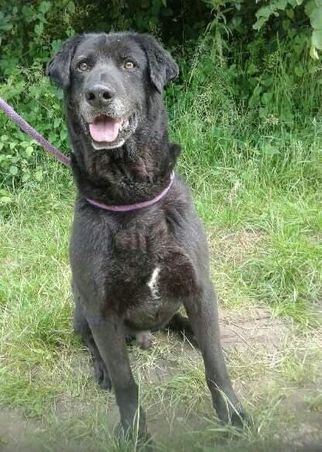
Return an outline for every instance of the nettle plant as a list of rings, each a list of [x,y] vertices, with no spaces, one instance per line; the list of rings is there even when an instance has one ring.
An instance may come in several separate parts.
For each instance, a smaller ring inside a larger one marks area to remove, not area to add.
[[[295,11],[299,6],[304,6],[304,12],[309,19],[312,28],[310,52],[311,57],[315,59],[319,59],[319,55],[318,51],[322,51],[322,0],[273,0],[266,2],[266,4],[260,7],[256,13],[256,17],[257,19],[253,26],[254,30],[260,30],[269,20],[273,16],[278,17],[281,12],[285,12],[287,17],[292,20],[295,16]]]
[[[243,26],[251,26],[253,30],[260,31],[266,26],[269,33],[273,28],[272,19],[282,16],[282,30],[286,32],[288,28],[292,26],[291,21],[295,22],[298,15],[298,20],[296,25],[298,30],[308,19],[311,25],[310,48],[310,54],[312,58],[319,59],[319,51],[322,51],[322,0],[255,0],[251,1],[245,0],[235,0],[231,1],[223,0],[204,0],[207,5],[212,9],[213,17],[212,21],[208,24],[208,30],[215,29],[218,40],[225,34],[228,36],[239,30],[240,25],[243,21]],[[249,36],[249,29],[244,28],[244,32]],[[218,43],[218,47],[222,49],[223,43]]]
[[[207,34],[212,38],[211,58],[216,64],[220,64],[227,74],[231,89],[238,104],[252,112],[255,126],[264,124],[275,127],[283,124],[290,128],[300,118],[316,117],[321,110],[319,99],[322,94],[321,72],[322,30],[322,0],[284,0],[256,1],[236,0],[232,1],[214,0],[207,0],[207,4],[212,8],[212,18],[207,28]]]

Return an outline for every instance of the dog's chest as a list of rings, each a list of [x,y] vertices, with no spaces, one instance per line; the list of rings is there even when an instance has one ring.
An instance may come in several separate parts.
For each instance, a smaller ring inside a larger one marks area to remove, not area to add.
[[[185,252],[178,244],[168,230],[166,222],[161,220],[153,223],[143,222],[122,228],[113,234],[109,268],[109,281],[108,290],[111,297],[124,305],[139,305],[152,315],[159,310],[163,311],[165,300],[174,300],[190,294],[195,288],[195,278],[193,265]]]
[[[135,221],[125,221],[120,218],[117,223],[114,217],[93,215],[92,217],[84,216],[80,210],[75,218],[71,242],[71,260],[74,283],[94,302],[99,304],[107,312],[111,309],[123,314],[133,328],[144,330],[154,326],[161,325],[170,318],[184,297],[194,295],[198,289],[195,268],[187,251],[177,240],[163,215],[152,218],[147,215],[142,215]]]
[[[130,304],[124,313],[124,318],[127,326],[133,331],[142,331],[155,328],[159,328],[167,323],[178,309],[181,301],[180,299],[172,296],[166,295],[160,283],[161,283],[160,278],[161,266],[157,266],[152,270],[150,277],[146,282],[144,286],[138,287],[138,296],[133,304]]]

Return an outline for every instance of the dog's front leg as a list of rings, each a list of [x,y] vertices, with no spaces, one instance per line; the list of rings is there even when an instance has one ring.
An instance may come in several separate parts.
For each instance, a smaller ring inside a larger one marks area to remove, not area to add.
[[[203,289],[202,293],[195,298],[186,298],[185,307],[195,336],[203,356],[207,383],[211,393],[214,407],[220,419],[225,422],[231,422],[236,425],[241,425],[243,417],[242,407],[235,394],[228,374],[224,359],[220,342],[220,337],[217,304],[215,294],[210,281]]]
[[[95,341],[103,360],[109,371],[110,376],[115,393],[117,403],[119,408],[122,426],[125,433],[135,434],[137,431],[139,438],[144,438],[146,434],[145,414],[138,404],[138,388],[134,380],[131,370],[126,346],[125,337],[122,319],[114,313],[110,313],[105,317],[99,313],[85,313]]]

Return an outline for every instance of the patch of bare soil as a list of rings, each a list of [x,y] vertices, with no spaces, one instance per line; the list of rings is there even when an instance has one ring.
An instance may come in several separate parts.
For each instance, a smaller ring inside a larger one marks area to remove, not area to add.
[[[253,400],[260,399],[259,394],[269,392],[272,386],[272,398],[277,397],[276,405],[281,406],[280,415],[288,419],[288,426],[286,431],[277,424],[273,426],[272,431],[260,444],[251,446],[244,443],[245,448],[240,444],[241,450],[258,452],[265,451],[311,451],[322,452],[322,371],[321,378],[313,378],[314,382],[306,383],[291,382],[278,375],[283,372],[283,362],[289,352],[298,350],[305,363],[306,355],[311,353],[310,347],[322,346],[322,335],[314,333],[314,338],[296,337],[292,324],[280,318],[275,317],[266,309],[262,307],[248,307],[234,312],[230,311],[221,311],[220,316],[220,323],[222,346],[234,372],[235,386],[238,394],[244,399],[250,395]],[[187,413],[184,406],[176,409],[175,417],[169,423],[170,433],[176,444],[175,450],[195,450],[186,443],[180,444],[183,431],[187,434],[192,431],[196,431],[212,427],[208,417],[211,411],[210,403],[205,408],[203,416]],[[178,341],[173,345],[178,357],[183,352],[193,363],[201,363],[201,354],[188,343]],[[148,415],[152,423],[152,429],[159,439],[169,434],[164,425],[160,425],[157,414],[152,412]],[[171,362],[161,362],[161,379],[175,372],[175,368],[171,366]],[[160,373],[157,365],[152,371],[154,378],[150,375],[149,381],[160,381]],[[249,367],[249,379],[245,373],[245,367]],[[238,375],[240,366],[242,378]],[[311,368],[307,367],[307,372],[311,373]],[[237,355],[239,360],[233,360]],[[176,439],[179,430],[181,434]]]
[[[278,366],[288,352],[288,347],[297,341],[292,325],[271,315],[269,311],[261,307],[253,307],[230,311],[222,311],[220,317],[222,344],[228,359],[238,392],[244,398],[250,396],[255,407],[259,399],[259,395],[272,385],[283,385],[283,375],[277,382],[273,381],[280,371],[275,372],[274,376],[265,370],[263,375],[258,369],[260,360],[266,360],[274,373],[274,365]],[[237,450],[258,451],[322,451],[322,402],[318,400],[321,395],[321,377],[307,383],[299,384],[288,384],[279,403],[289,422],[287,431],[282,431],[277,422],[276,429],[272,431],[272,436],[256,446],[253,444]],[[187,414],[184,399],[174,410],[168,409],[168,400],[164,401],[165,408],[160,406],[160,401],[148,409],[148,415],[150,430],[157,440],[162,442],[171,437],[172,450],[183,450],[187,451],[202,450],[202,444],[195,448],[192,438],[190,445],[185,441],[181,444],[182,434],[186,437],[193,431],[206,430],[213,420],[209,421],[211,410],[209,399],[197,416],[192,412]],[[157,349],[156,358],[153,359],[153,350],[143,352],[147,357],[147,363],[141,360],[140,367],[144,375],[145,384],[156,384],[161,383],[171,376],[180,374],[180,362],[177,357],[186,358],[194,365],[202,364],[200,352],[192,347],[189,343],[181,341],[172,335],[168,336],[158,332],[155,339]],[[0,450],[4,452],[77,450],[76,446],[67,447],[64,443],[63,449],[57,444],[51,447],[43,445],[39,448],[28,446],[30,437],[46,432],[41,422],[27,419],[18,411],[6,409],[0,413]],[[57,415],[63,423],[83,412],[88,413],[92,411],[90,401],[82,406],[66,395],[63,408],[56,411]],[[239,373],[239,367],[244,358],[249,364],[250,372],[249,380],[244,368],[242,372],[242,382]],[[310,350],[311,343],[299,338],[304,355]],[[134,347],[131,353],[131,362],[140,361]],[[115,415],[113,419],[118,417],[114,402],[112,407],[109,402],[108,411],[112,410]],[[315,344],[322,344],[322,337],[316,335]],[[238,366],[234,366],[234,355],[238,356]],[[260,405],[255,411],[261,412]]]
[[[222,345],[225,350],[234,347],[240,349],[251,349],[262,345],[269,350],[276,348],[279,349],[285,341],[289,333],[289,329],[285,321],[278,318],[274,318],[267,310],[261,307],[245,309],[236,312],[222,312],[220,316],[221,335]]]
[[[2,409],[0,413],[0,452],[21,452],[26,451],[26,438],[31,433],[36,434],[42,432],[42,426],[40,422],[24,417],[22,413],[17,410],[9,409]]]
[[[272,367],[282,361],[290,350],[297,350],[303,361],[303,383],[298,382],[295,387],[285,387],[285,393],[281,400],[282,411],[289,420],[288,427],[285,431],[277,431],[271,439],[280,444],[281,450],[322,452],[322,363],[314,362],[306,366],[306,357],[312,353],[312,349],[322,349],[322,333],[313,333],[306,338],[299,338],[295,336],[291,325],[279,318],[274,317],[264,308],[252,308],[238,313],[222,312],[221,330],[222,344],[228,354],[233,348],[245,356],[253,354],[255,357],[261,348],[260,356],[264,358],[269,356]],[[264,375],[251,383],[257,385],[258,389],[270,384],[270,378]],[[312,376],[312,364],[315,369],[316,376]],[[310,382],[305,382],[306,376]]]

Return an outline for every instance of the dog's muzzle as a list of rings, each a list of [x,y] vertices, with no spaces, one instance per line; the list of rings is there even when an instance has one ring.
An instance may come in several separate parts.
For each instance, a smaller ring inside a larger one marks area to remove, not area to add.
[[[113,149],[122,146],[129,137],[133,134],[136,129],[138,121],[135,113],[129,116],[117,117],[103,113],[96,116],[92,121],[88,123],[88,129],[92,142],[93,147],[96,149]]]

